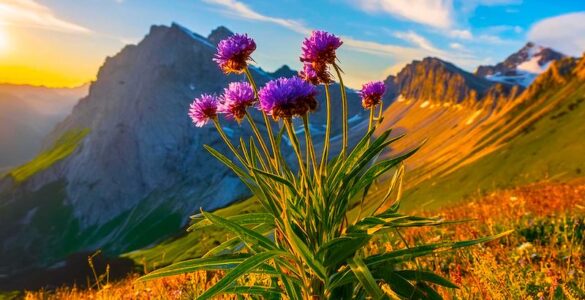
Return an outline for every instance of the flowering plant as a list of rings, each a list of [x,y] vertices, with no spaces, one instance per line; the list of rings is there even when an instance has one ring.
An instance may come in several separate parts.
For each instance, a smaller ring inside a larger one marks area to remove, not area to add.
[[[501,235],[461,242],[444,242],[415,246],[369,255],[364,247],[379,235],[394,232],[404,227],[435,226],[449,223],[441,219],[411,216],[398,212],[402,178],[404,171],[403,161],[416,152],[417,148],[380,160],[382,152],[400,137],[390,138],[390,129],[374,137],[374,132],[382,120],[382,99],[385,89],[383,81],[364,84],[360,93],[363,107],[370,112],[368,131],[350,150],[348,143],[347,97],[335,51],[343,44],[338,37],[324,31],[315,31],[303,42],[301,60],[304,66],[298,77],[275,79],[258,90],[247,63],[256,47],[254,41],[245,35],[235,35],[219,43],[215,60],[225,73],[246,73],[249,82],[231,83],[221,97],[206,94],[194,100],[188,113],[197,127],[212,122],[232,153],[234,160],[206,145],[206,149],[239,176],[263,206],[265,212],[233,216],[226,218],[204,211],[196,217],[202,219],[189,228],[193,230],[208,226],[220,226],[234,233],[235,237],[212,249],[201,258],[182,262],[160,269],[144,276],[143,280],[202,270],[226,270],[225,276],[198,298],[205,299],[224,293],[290,299],[416,298],[433,299],[440,298],[434,287],[438,285],[455,288],[454,284],[436,274],[417,269],[407,270],[402,263],[422,256],[493,240]],[[333,75],[329,71],[334,69],[341,88],[342,126],[340,152],[330,157],[331,137],[331,99],[329,90]],[[326,96],[326,130],[321,149],[314,145],[309,125],[309,115],[317,108],[316,87],[323,83]],[[248,142],[241,138],[238,148],[225,134],[218,117],[221,113],[239,122],[246,118],[255,134]],[[370,188],[376,181],[389,172],[393,174],[387,192],[379,199],[367,199]],[[248,273],[261,273],[273,279],[270,286],[241,286],[238,279]],[[264,117],[266,132],[261,132],[249,112],[255,105]],[[283,153],[282,138],[286,134],[296,158],[292,164]],[[304,129],[304,150],[293,126],[293,118],[301,118]]]

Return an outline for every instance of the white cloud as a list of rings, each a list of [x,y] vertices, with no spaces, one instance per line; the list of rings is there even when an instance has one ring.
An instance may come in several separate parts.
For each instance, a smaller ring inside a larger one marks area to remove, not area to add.
[[[0,4],[0,25],[32,28],[71,33],[80,33],[84,34],[92,32],[91,30],[82,26],[59,18],[47,7],[40,4],[33,0],[3,0]]]
[[[350,2],[366,12],[373,13],[383,12],[399,18],[406,19],[410,21],[438,28],[448,28],[452,26],[454,17],[453,4],[453,0],[356,0]]]
[[[255,11],[248,6],[242,2],[234,0],[202,0],[207,3],[208,3],[222,6],[229,9],[231,14],[237,17],[252,20],[271,23],[279,25],[290,29],[294,31],[302,34],[306,34],[310,32],[310,29],[306,27],[301,23],[295,20],[280,18],[272,17],[261,14]]]
[[[447,35],[453,38],[456,38],[465,40],[469,40],[473,38],[473,35],[470,30],[464,29],[452,29],[454,30],[449,30],[447,33]]]
[[[582,55],[585,50],[585,12],[577,12],[544,19],[538,22],[531,27],[527,35],[527,39],[536,43],[551,47],[566,54],[577,56]]]
[[[451,43],[450,42],[449,47],[453,49],[460,50],[464,49],[464,46],[462,44],[458,43],[453,42],[455,43]]]
[[[431,52],[441,52],[441,51],[434,47],[431,42],[422,36],[419,35],[413,31],[409,31],[407,32],[395,32],[394,35],[396,37],[407,41],[414,44],[415,45],[422,49],[427,50]]]

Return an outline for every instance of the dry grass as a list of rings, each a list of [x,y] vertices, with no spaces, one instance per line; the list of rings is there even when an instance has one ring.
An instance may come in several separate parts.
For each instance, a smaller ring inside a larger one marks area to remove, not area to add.
[[[584,249],[585,215],[585,184],[538,184],[496,193],[463,205],[442,209],[439,213],[447,219],[475,219],[470,222],[443,227],[412,229],[385,236],[370,244],[367,251],[376,253],[404,247],[405,242],[410,246],[426,241],[459,240],[473,238],[497,233],[507,229],[516,229],[515,233],[502,240],[460,251],[440,254],[409,263],[411,268],[417,266],[423,269],[433,270],[449,278],[461,287],[457,290],[441,289],[440,291],[446,299],[585,299],[585,253]],[[26,299],[181,299],[192,298],[216,282],[221,274],[216,272],[199,272],[191,274],[142,283],[133,282],[137,275],[132,275],[128,279],[112,283],[100,283],[90,289],[81,289],[66,287],[53,291],[35,291],[25,293]],[[268,277],[250,276],[242,280],[247,284],[268,284]]]

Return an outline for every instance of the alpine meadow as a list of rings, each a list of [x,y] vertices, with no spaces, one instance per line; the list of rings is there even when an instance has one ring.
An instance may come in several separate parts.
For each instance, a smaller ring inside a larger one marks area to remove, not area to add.
[[[0,299],[332,299],[585,299],[585,2],[560,0],[553,3],[523,0],[435,0],[277,1],[237,0],[60,2],[45,0],[0,0]]]

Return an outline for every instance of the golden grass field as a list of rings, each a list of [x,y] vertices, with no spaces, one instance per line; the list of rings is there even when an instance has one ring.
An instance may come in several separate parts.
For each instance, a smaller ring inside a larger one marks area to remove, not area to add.
[[[440,227],[410,229],[387,235],[371,243],[366,250],[372,253],[385,251],[415,245],[421,241],[460,240],[495,234],[513,228],[514,233],[500,240],[454,252],[442,253],[408,263],[420,268],[434,271],[445,276],[458,285],[459,289],[438,289],[445,299],[585,299],[585,182],[562,183],[542,183],[501,191],[454,206],[423,214],[440,215],[449,220],[473,219],[468,222]],[[28,299],[191,299],[219,280],[221,272],[200,272],[141,283],[134,282],[140,274],[134,274],[123,280],[109,283],[105,273],[91,280],[94,285],[88,289],[65,287],[51,291],[27,291],[24,296]],[[249,276],[241,279],[243,284],[254,285],[268,282],[268,278],[260,276]],[[237,299],[225,295],[222,299]]]

